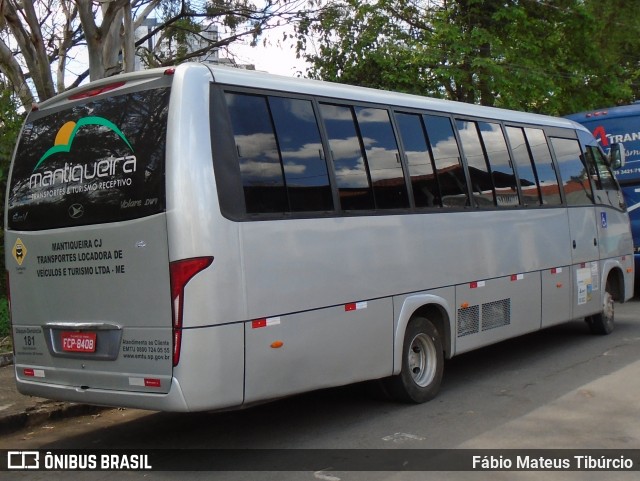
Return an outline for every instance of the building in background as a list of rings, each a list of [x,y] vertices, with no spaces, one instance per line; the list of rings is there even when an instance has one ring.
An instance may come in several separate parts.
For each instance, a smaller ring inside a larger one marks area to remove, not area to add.
[[[234,59],[220,56],[220,48],[208,49],[207,47],[218,40],[219,34],[217,26],[213,25],[198,33],[185,34],[185,38],[183,42],[165,37],[160,34],[149,36],[154,29],[160,22],[155,18],[147,18],[135,32],[136,42],[149,35],[144,44],[138,47],[135,59],[135,71],[142,70],[148,68],[149,62],[144,60],[144,56],[154,55],[155,59],[160,61],[164,58],[174,57],[178,50],[183,49],[186,55],[203,51],[202,55],[191,57],[189,61],[206,62],[231,66],[248,70],[255,70],[255,66],[248,64],[237,64]]]

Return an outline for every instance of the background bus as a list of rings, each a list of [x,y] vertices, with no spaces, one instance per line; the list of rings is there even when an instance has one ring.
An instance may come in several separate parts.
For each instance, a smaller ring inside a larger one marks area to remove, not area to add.
[[[614,170],[617,179],[620,184],[631,222],[631,227],[634,243],[634,252],[636,279],[636,290],[640,285],[637,277],[640,273],[640,101],[630,105],[577,113],[567,117],[582,124],[591,131],[605,152],[608,153],[612,143],[623,143],[625,149],[626,159],[624,166]]]
[[[594,333],[607,334],[613,329],[614,300],[624,302],[633,294],[633,259],[628,217],[606,159],[589,130],[571,120],[196,63],[113,77],[55,96],[28,114],[16,148],[9,177],[5,215],[5,242],[18,390],[22,393],[70,401],[160,410],[191,411],[238,407],[316,389],[378,379],[395,398],[413,402],[427,402],[439,389],[445,358],[574,319],[584,318]]]

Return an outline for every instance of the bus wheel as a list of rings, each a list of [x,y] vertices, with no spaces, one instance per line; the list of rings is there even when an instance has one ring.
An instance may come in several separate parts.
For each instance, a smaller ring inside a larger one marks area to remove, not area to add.
[[[400,374],[386,380],[386,390],[395,399],[406,402],[421,403],[428,401],[435,397],[440,387],[443,373],[444,357],[441,338],[439,332],[427,318],[416,317],[409,324],[405,333],[402,358],[402,368]]]
[[[587,322],[589,326],[590,330],[593,334],[604,335],[610,334],[614,328],[614,298],[611,292],[611,288],[609,282],[607,282],[605,290],[603,294],[603,303],[601,312],[592,316],[587,317]]]

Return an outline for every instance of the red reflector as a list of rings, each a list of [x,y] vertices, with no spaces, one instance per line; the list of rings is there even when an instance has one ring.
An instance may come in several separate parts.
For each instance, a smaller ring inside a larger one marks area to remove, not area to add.
[[[160,379],[150,378],[144,378],[144,383],[145,387],[161,387],[161,383]]]
[[[173,322],[173,338],[174,342],[173,349],[173,365],[175,366],[179,363],[184,302],[184,290],[187,283],[197,274],[211,265],[214,259],[213,257],[199,257],[170,262],[170,277],[172,308]]]
[[[34,369],[29,368],[25,368],[23,371],[23,374],[26,376],[32,377],[36,375],[35,374]]]
[[[368,301],[362,301],[358,302],[345,304],[344,309],[347,312],[351,311],[355,311],[368,308]]]
[[[175,73],[175,68],[169,68],[164,71],[164,75],[174,75]]]
[[[253,329],[266,327],[267,325],[267,320],[265,319],[260,319],[258,320],[254,320],[252,323],[252,327]]]
[[[473,289],[477,288],[478,287],[478,283],[476,282],[471,282],[470,284],[470,288]]]
[[[69,100],[75,100],[87,98],[95,96],[118,88],[124,85],[127,82],[122,81],[95,88],[74,94],[68,97]]]

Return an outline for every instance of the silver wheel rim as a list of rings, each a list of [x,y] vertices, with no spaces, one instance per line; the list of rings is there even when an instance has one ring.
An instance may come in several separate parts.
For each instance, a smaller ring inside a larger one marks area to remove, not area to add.
[[[420,333],[415,336],[411,342],[408,354],[408,366],[413,380],[419,387],[426,387],[433,381],[436,372],[437,358],[437,354],[435,345],[432,339],[424,333]]]

